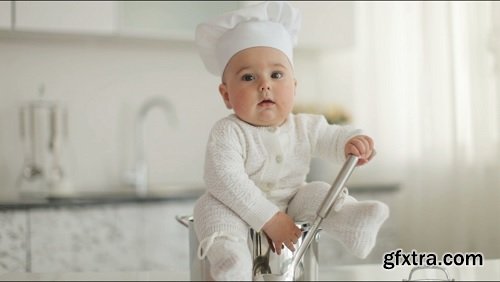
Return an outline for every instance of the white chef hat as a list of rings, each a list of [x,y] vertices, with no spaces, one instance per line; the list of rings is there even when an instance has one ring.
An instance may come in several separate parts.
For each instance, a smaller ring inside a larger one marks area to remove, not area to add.
[[[300,28],[301,18],[299,11],[286,2],[277,2],[269,1],[245,7],[241,9],[227,13],[206,22],[199,24],[196,29],[195,40],[203,62],[208,71],[218,76],[222,76],[224,70],[226,65],[233,55],[242,50],[252,47],[262,46],[275,48],[283,52],[288,58],[293,66],[293,48],[297,43],[297,36]]]

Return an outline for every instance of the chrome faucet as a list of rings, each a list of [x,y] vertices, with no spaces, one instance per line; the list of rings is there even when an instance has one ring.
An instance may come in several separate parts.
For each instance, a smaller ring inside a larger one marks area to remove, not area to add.
[[[167,120],[169,120],[171,124],[177,124],[177,120],[174,108],[170,102],[165,98],[161,96],[155,96],[144,101],[140,108],[135,119],[135,161],[134,168],[131,174],[128,175],[128,182],[133,185],[138,195],[145,195],[148,191],[149,182],[148,180],[149,172],[144,149],[144,122],[147,114],[154,108],[159,108],[165,113]]]

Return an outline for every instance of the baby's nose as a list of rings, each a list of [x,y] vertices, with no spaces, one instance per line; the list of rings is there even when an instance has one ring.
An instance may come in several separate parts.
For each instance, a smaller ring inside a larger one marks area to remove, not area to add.
[[[260,91],[262,92],[267,90],[267,91],[271,90],[271,89],[270,85],[266,84],[265,84],[261,86],[260,87]]]

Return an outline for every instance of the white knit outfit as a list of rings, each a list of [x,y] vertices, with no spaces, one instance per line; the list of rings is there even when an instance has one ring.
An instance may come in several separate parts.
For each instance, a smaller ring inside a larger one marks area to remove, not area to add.
[[[252,280],[252,262],[247,240],[249,227],[259,231],[268,220],[280,210],[286,212],[297,221],[313,221],[317,211],[331,185],[323,182],[306,183],[311,157],[319,157],[338,162],[345,161],[344,147],[348,140],[362,132],[347,126],[329,125],[323,116],[306,114],[290,115],[284,124],[278,127],[256,127],[238,119],[235,115],[231,114],[217,122],[212,129],[207,146],[204,177],[207,191],[196,203],[194,211],[194,227],[200,243],[201,257],[208,257],[211,265],[211,274],[215,280]],[[333,235],[356,255],[364,258],[374,245],[376,234],[380,226],[388,215],[388,209],[385,204],[375,201],[358,202],[348,195],[340,212],[333,213],[323,221],[322,226],[324,231]],[[375,233],[365,237],[355,232],[360,224],[364,226],[374,224],[368,230]],[[367,237],[370,242],[364,242]],[[362,243],[362,248],[356,249]]]

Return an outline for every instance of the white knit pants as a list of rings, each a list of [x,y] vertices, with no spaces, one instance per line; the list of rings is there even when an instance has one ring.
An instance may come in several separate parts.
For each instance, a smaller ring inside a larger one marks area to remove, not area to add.
[[[217,281],[252,281],[252,259],[248,241],[249,226],[239,216],[208,193],[206,193],[196,202],[193,215],[195,230],[203,252],[210,262],[212,278]],[[300,187],[288,206],[287,213],[296,221],[313,222],[316,217],[316,213],[330,188],[329,184],[322,182],[313,182]],[[351,227],[341,223],[351,218],[353,212],[342,208],[339,212],[333,213],[323,220],[321,227],[324,231],[338,238],[341,242],[352,235],[345,233],[354,230],[356,226]],[[345,204],[357,202],[353,197],[347,196]],[[354,242],[358,245],[357,238],[353,238]],[[387,207],[380,203],[383,209]],[[358,254],[362,257],[367,254]]]

